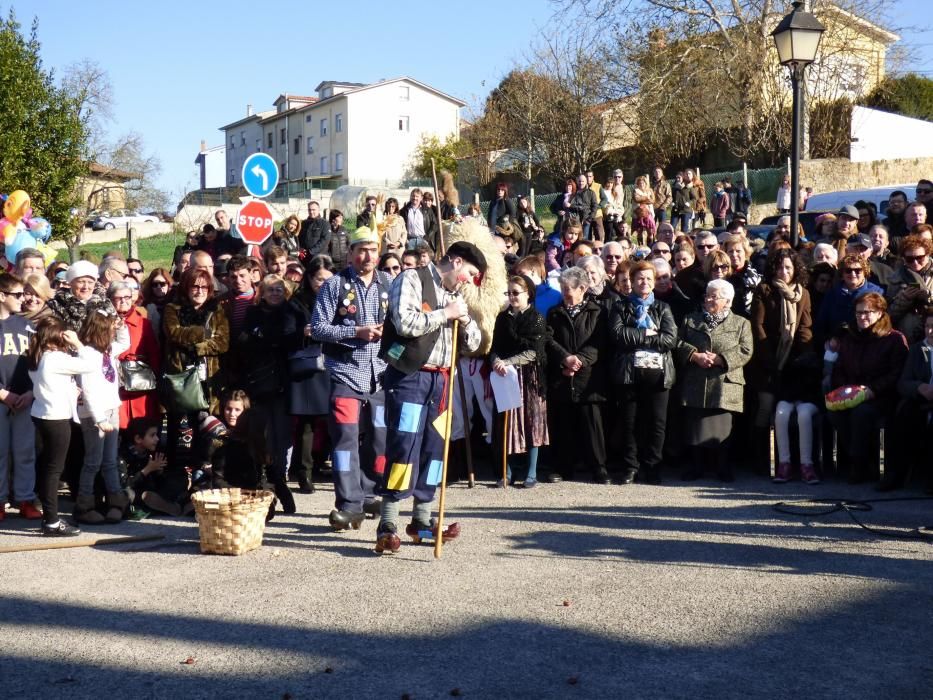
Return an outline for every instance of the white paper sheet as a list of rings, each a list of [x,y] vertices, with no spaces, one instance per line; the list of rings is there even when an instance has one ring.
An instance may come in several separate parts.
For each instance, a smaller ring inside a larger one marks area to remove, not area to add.
[[[497,410],[500,413],[505,411],[514,409],[522,406],[522,397],[516,368],[511,365],[507,367],[505,376],[501,376],[494,371],[490,371],[490,383],[495,399]]]

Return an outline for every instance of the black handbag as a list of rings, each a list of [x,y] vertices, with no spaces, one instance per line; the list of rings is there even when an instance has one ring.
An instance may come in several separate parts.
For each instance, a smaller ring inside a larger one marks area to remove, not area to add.
[[[126,392],[146,392],[155,390],[157,386],[157,379],[155,373],[149,364],[134,355],[127,357],[120,361],[119,368],[119,375],[120,385]]]
[[[324,358],[322,347],[319,343],[312,343],[289,354],[288,359],[288,365],[289,375],[292,380],[300,381],[308,378],[314,374],[325,370]]]

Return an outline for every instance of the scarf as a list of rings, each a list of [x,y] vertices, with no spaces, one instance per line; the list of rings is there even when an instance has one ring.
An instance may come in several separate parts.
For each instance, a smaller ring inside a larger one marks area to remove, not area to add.
[[[634,307],[635,315],[635,327],[641,329],[648,329],[654,327],[654,323],[648,314],[649,307],[655,303],[655,297],[652,292],[647,298],[643,298],[637,295],[633,294],[628,297]]]
[[[703,320],[709,331],[713,330],[722,323],[731,311],[727,308],[716,314],[712,314],[707,311],[703,310]]]
[[[585,298],[580,303],[572,306],[566,306],[565,304],[565,309],[571,319],[575,318],[583,309],[586,304],[588,300]]]
[[[782,369],[786,363],[790,355],[797,326],[797,308],[802,296],[802,288],[798,283],[790,287],[782,280],[774,279],[771,286],[781,295],[781,301],[779,321],[780,325],[780,336],[777,343],[776,356],[777,369]]]

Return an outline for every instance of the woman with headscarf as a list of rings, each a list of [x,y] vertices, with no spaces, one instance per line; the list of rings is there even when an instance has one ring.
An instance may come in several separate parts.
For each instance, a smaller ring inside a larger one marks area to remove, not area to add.
[[[516,367],[523,405],[508,412],[508,433],[504,436],[508,455],[527,453],[527,471],[523,484],[526,489],[537,485],[537,464],[539,448],[548,444],[547,412],[545,376],[546,360],[544,345],[546,330],[545,320],[534,306],[535,286],[532,280],[523,275],[513,275],[508,282],[508,307],[496,318],[489,362],[493,371],[504,377],[510,367]],[[510,462],[507,475],[511,482],[514,471]]]

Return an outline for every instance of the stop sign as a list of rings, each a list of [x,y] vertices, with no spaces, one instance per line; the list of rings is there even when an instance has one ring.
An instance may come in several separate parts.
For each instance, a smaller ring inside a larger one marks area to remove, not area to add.
[[[259,245],[265,241],[271,234],[273,230],[273,217],[268,205],[261,201],[253,200],[242,206],[237,216],[236,227],[242,239],[249,244]]]

